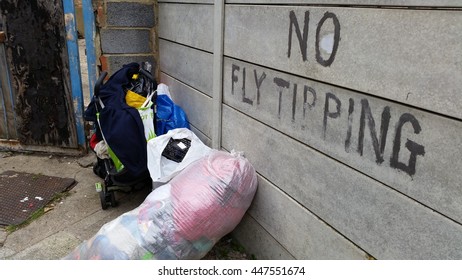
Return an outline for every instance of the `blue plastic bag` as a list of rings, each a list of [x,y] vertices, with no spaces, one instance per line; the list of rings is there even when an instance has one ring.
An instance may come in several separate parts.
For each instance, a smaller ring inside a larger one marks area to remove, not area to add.
[[[170,96],[168,88],[165,84],[159,84],[157,91],[158,95],[156,101],[157,106],[156,119],[156,135],[161,135],[165,134],[170,130],[177,128],[186,128],[190,129],[189,121],[188,120],[186,114],[182,108],[174,103]]]

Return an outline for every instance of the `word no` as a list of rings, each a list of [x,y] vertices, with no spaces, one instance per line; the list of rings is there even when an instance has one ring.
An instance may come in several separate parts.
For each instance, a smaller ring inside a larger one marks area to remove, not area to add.
[[[336,54],[338,49],[340,38],[340,23],[336,15],[330,12],[326,12],[319,22],[317,26],[316,33],[315,50],[316,54],[316,61],[323,66],[327,67],[331,65],[335,59]],[[287,54],[289,59],[291,56],[292,44],[293,30],[295,30],[299,45],[302,56],[303,61],[307,61],[307,44],[309,31],[310,15],[309,11],[305,11],[303,30],[303,34],[300,28],[299,23],[294,11],[290,11],[289,16],[290,24],[289,22],[288,45],[288,50]],[[328,19],[332,20],[334,27],[333,41],[332,48],[330,55],[327,59],[322,57],[321,52],[320,44],[321,40],[321,31],[325,23]]]

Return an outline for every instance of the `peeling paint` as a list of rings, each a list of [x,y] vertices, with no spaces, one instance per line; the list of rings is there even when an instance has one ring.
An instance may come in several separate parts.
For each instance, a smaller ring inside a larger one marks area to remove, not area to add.
[[[66,38],[65,21],[73,21],[73,14],[64,14],[61,0],[35,0],[31,1],[1,0],[0,5],[0,12],[6,21],[5,30],[8,37],[5,45],[15,93],[15,111],[18,116],[18,139],[21,144],[43,146],[76,147],[77,143],[73,136],[75,128],[72,109],[68,60],[66,45]]]
[[[65,16],[65,24],[67,25],[71,24],[74,20],[74,15],[71,13],[66,13]]]
[[[69,27],[66,36],[67,40],[74,41],[77,39],[74,37],[74,33],[76,32],[73,32],[75,28],[74,23],[74,15],[71,13],[66,13],[65,16],[65,25]]]

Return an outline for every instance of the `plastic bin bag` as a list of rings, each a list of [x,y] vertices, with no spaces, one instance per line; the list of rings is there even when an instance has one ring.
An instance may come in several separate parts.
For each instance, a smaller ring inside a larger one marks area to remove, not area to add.
[[[147,142],[147,147],[148,169],[153,182],[158,182],[165,183],[191,163],[207,155],[212,149],[207,146],[190,130],[186,128],[178,128],[169,131],[168,133],[154,138]],[[165,154],[167,146],[171,144],[171,139],[175,140],[180,139],[185,139],[189,140],[189,147],[184,146],[186,153],[180,161],[174,161]]]
[[[253,200],[257,187],[257,178],[256,173],[249,161],[239,154],[213,150],[209,155],[202,158],[189,165],[168,183],[154,190],[139,207],[120,216],[114,220],[104,225],[95,236],[80,245],[64,259],[202,259],[221,238],[233,230],[241,220]]]
[[[157,88],[157,93],[158,93],[156,105],[157,105],[156,118],[156,135],[162,135],[166,133],[170,130],[177,128],[190,128],[189,122],[186,114],[182,108],[174,103],[171,96],[167,85],[163,84],[159,84]]]

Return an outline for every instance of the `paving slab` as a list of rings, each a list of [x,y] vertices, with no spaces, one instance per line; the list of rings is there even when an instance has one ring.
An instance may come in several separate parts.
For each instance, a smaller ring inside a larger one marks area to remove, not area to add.
[[[63,258],[65,256],[72,250],[82,242],[72,234],[62,231],[46,238],[32,246],[18,253],[11,257],[11,259],[18,260],[54,260]]]
[[[0,247],[2,247],[7,237],[7,233],[4,229],[0,229]]]
[[[90,238],[99,230],[101,226],[122,214],[135,208],[142,202],[149,191],[124,194],[116,192],[116,198],[119,203],[118,207],[102,210],[98,194],[95,190],[94,184],[103,180],[93,173],[91,161],[96,161],[94,154],[90,154],[85,157],[65,157],[43,154],[24,154],[14,153],[0,160],[0,173],[7,170],[14,170],[18,172],[25,172],[41,174],[49,176],[56,176],[72,178],[78,183],[65,197],[49,205],[50,210],[29,224],[9,234],[0,227],[0,259],[21,259],[28,260],[59,259],[65,256],[84,240]]]

